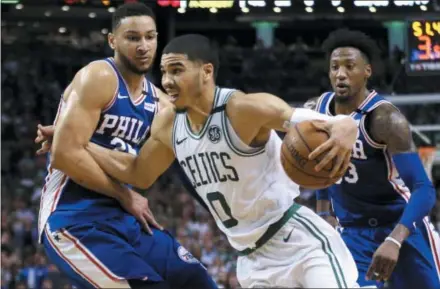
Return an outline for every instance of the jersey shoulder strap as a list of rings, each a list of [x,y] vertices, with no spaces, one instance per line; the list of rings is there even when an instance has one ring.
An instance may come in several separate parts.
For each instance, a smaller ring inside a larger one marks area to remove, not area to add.
[[[333,98],[334,94],[333,92],[325,92],[319,97],[315,110],[323,114],[327,114],[328,110],[328,107],[330,103]]]

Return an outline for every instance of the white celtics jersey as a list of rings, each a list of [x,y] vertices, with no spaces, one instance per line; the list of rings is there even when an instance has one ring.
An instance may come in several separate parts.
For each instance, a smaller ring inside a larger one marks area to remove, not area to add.
[[[292,204],[294,199],[299,195],[299,186],[291,181],[284,172],[280,159],[281,140],[274,130],[267,143],[264,147],[254,148],[243,143],[239,138],[232,127],[226,113],[225,104],[235,90],[217,87],[214,100],[214,107],[203,128],[199,133],[192,132],[187,116],[185,112],[176,114],[173,131],[173,143],[176,156],[180,164],[199,195],[209,208],[218,226],[227,236],[231,245],[239,251],[254,247],[255,243],[265,232],[269,226],[279,220]]]

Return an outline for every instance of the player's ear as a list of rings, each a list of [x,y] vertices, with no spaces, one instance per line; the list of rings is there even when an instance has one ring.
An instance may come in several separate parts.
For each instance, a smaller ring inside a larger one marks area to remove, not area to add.
[[[108,32],[108,43],[111,49],[114,50],[115,48],[115,36],[114,34],[110,32],[109,34]]]
[[[366,64],[365,67],[365,75],[368,80],[371,76],[372,74],[372,69],[371,64]]]
[[[208,81],[209,79],[214,77],[214,68],[212,64],[208,63],[203,65],[203,79],[204,81]]]

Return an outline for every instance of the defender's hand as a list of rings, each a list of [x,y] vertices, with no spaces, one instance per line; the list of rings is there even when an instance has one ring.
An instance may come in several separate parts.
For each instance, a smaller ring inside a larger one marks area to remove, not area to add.
[[[153,233],[149,225],[150,224],[159,229],[163,231],[163,228],[155,219],[149,207],[148,199],[144,197],[138,193],[131,190],[130,189],[130,193],[124,196],[120,201],[120,202],[124,209],[135,217],[141,224],[143,228],[147,232],[152,235]]]
[[[400,248],[394,243],[389,241],[384,241],[380,246],[373,255],[373,259],[367,272],[366,277],[367,280],[372,280],[387,281],[390,277],[395,267],[398,260]]]
[[[347,116],[343,117],[339,117],[332,121],[327,122],[315,121],[313,123],[316,128],[327,132],[330,134],[330,138],[318,147],[309,155],[309,159],[313,160],[325,152],[327,152],[325,156],[315,167],[316,171],[320,171],[322,169],[330,162],[334,159],[336,159],[335,165],[334,165],[330,175],[332,177],[343,173],[347,168],[350,162],[351,154],[353,146],[357,138],[358,132],[358,128],[356,122],[350,117]]]
[[[339,225],[339,224],[337,220],[334,216],[323,216],[322,218],[334,228],[338,227]]]
[[[37,155],[41,155],[46,153],[50,151],[54,133],[55,128],[53,125],[47,126],[43,126],[39,124],[37,127],[37,136],[35,140],[35,143],[42,143],[40,148],[36,153]]]

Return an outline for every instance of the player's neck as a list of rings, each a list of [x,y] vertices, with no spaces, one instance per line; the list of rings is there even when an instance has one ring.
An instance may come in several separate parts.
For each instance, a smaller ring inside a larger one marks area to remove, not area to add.
[[[138,74],[133,72],[128,69],[123,65],[115,58],[115,64],[118,70],[125,82],[128,87],[126,88],[129,90],[130,94],[136,98],[141,92],[142,94],[142,86],[145,75],[143,74]]]
[[[200,131],[203,127],[209,116],[213,107],[214,98],[215,92],[215,85],[207,85],[200,95],[193,100],[193,104],[189,106],[186,111],[187,116],[193,131]]]
[[[368,96],[370,92],[367,88],[363,88],[356,96],[352,97],[350,97],[347,101],[343,102],[335,102],[335,106],[334,106],[336,115],[337,114],[341,114],[348,115],[355,111],[360,105]]]

